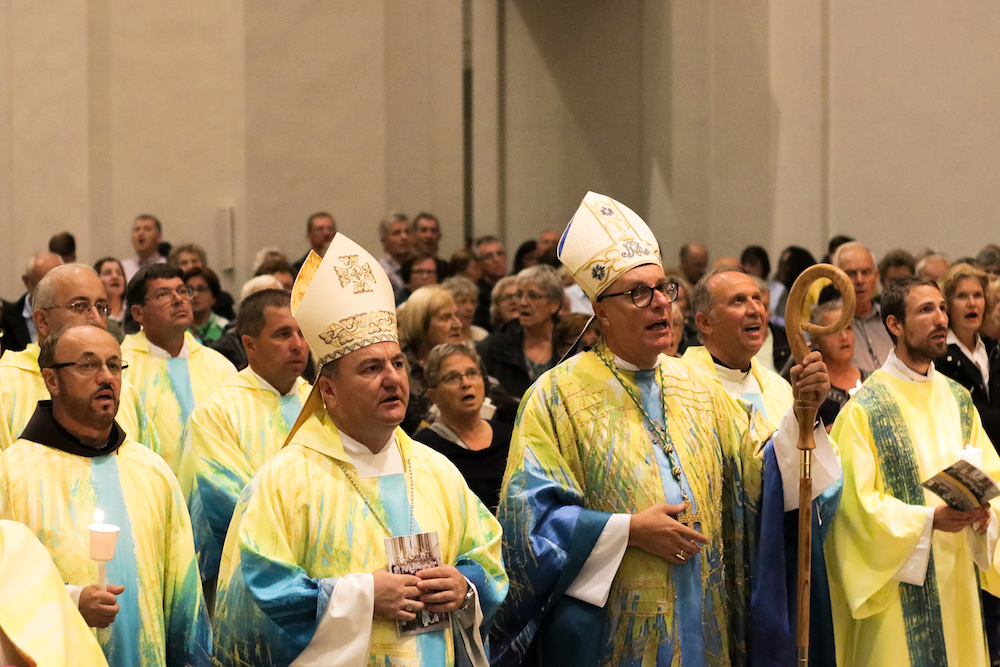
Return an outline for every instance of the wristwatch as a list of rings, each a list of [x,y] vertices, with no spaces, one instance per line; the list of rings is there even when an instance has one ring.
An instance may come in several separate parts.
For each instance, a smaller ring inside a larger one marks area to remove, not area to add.
[[[471,605],[473,600],[475,596],[475,589],[470,583],[469,585],[462,604],[459,608],[459,611],[464,612],[468,610]]]

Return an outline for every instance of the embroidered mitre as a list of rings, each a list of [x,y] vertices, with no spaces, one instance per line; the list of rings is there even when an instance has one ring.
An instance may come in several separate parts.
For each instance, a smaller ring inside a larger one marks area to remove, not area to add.
[[[370,253],[343,234],[337,233],[323,258],[311,251],[299,273],[292,290],[291,310],[321,368],[325,364],[361,348],[380,342],[398,341],[395,305],[392,286],[386,273]]]
[[[629,208],[609,197],[589,191],[564,231],[557,247],[558,257],[587,296],[593,301],[609,286],[630,269],[646,264],[662,265],[659,247],[654,235],[644,221]]]

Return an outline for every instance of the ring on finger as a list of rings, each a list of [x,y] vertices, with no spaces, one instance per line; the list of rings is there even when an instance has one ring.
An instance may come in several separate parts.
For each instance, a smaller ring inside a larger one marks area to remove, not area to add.
[[[676,555],[676,557],[682,561],[686,561],[686,557],[684,552],[683,551],[679,551]]]
[[[406,612],[413,612],[414,608],[413,604],[411,602],[407,601],[404,608]]]

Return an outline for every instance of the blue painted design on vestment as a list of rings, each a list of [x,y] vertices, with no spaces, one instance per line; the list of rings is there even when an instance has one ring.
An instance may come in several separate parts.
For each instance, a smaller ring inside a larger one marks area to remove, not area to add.
[[[139,624],[141,618],[138,599],[139,577],[132,528],[121,485],[116,454],[91,458],[91,480],[95,495],[95,507],[104,513],[104,522],[120,527],[113,560],[107,563],[108,585],[125,585],[125,591],[116,597],[120,610],[109,630],[109,638],[103,647],[110,666],[131,666],[144,664],[138,642],[142,635]]]
[[[281,396],[280,401],[282,416],[289,432],[297,419],[302,407],[302,402],[297,392],[296,394]]]
[[[763,413],[765,417],[770,423],[775,424],[780,421],[781,415],[771,415],[768,411],[763,399],[762,393],[758,392],[741,392],[740,399],[750,404],[759,412]]]
[[[187,424],[188,419],[195,406],[188,363],[188,359],[177,357],[166,358],[166,366],[167,374],[171,384],[172,390],[180,409],[181,427]]]
[[[704,638],[702,626],[702,576],[701,553],[689,556],[685,564],[671,566],[671,579],[674,585],[675,603],[673,619],[681,649],[681,664],[687,666],[704,664]],[[693,494],[682,468],[680,474],[680,482],[673,476],[670,463],[660,443],[654,450],[661,477],[666,503],[671,504],[682,504],[684,494],[690,499],[692,513],[698,513]],[[665,429],[663,404],[660,387],[655,380],[655,370],[635,372],[635,378],[639,387],[645,413],[661,428]],[[657,656],[657,664],[670,664],[672,660],[673,646],[667,642],[661,642],[662,649],[668,651],[668,655]],[[679,469],[681,467],[679,454],[674,452]],[[664,633],[661,637],[670,639],[671,633]],[[692,526],[695,530],[700,530],[700,524]],[[654,442],[659,442],[659,438],[654,435]]]

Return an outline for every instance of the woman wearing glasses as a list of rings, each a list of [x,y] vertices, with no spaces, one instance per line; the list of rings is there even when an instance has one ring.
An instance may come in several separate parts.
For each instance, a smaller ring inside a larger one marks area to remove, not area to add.
[[[549,266],[539,265],[524,270],[517,274],[515,283],[517,288],[515,299],[518,305],[518,317],[500,327],[479,344],[478,348],[488,373],[499,381],[500,385],[511,395],[519,399],[539,375],[552,367],[557,360],[553,354],[552,332],[565,295],[563,287],[556,271]]]
[[[428,383],[427,393],[441,414],[435,423],[417,432],[414,438],[444,455],[459,469],[469,486],[490,510],[496,514],[499,492],[506,465],[512,430],[510,425],[484,418],[481,413],[485,397],[485,383],[479,368],[479,358],[472,349],[464,345],[444,344],[434,348],[426,362],[425,377]]]

